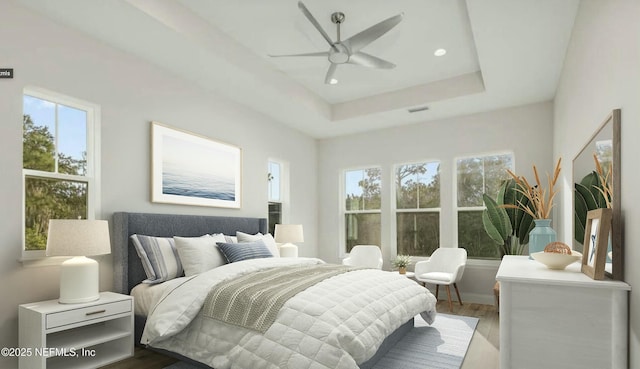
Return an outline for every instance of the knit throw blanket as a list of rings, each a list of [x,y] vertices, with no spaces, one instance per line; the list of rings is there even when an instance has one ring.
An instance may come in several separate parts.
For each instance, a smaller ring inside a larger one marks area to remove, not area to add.
[[[264,333],[274,322],[280,309],[286,301],[305,289],[331,277],[355,269],[347,266],[327,264],[320,265],[283,267],[273,268],[242,276],[232,280],[220,283],[213,287],[208,294],[202,309],[204,316],[249,329]]]

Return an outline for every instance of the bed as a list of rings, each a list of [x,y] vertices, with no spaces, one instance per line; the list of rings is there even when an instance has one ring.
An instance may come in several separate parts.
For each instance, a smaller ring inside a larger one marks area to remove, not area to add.
[[[177,278],[157,289],[154,299],[145,306],[135,307],[136,343],[144,342],[153,348],[205,368],[223,369],[261,366],[267,368],[288,366],[315,368],[370,368],[396,342],[413,327],[413,316],[420,312],[428,320],[435,318],[435,299],[425,288],[394,273],[371,270],[348,271],[319,283],[286,301],[273,324],[263,332],[256,332],[205,317],[201,309],[203,298],[192,296],[207,283],[224,279],[233,267],[229,264],[194,276]],[[136,234],[163,237],[199,237],[205,234],[220,233],[233,236],[237,231],[249,234],[267,233],[267,220],[262,218],[228,217],[117,212],[113,214],[112,225],[114,269],[114,289],[118,292],[128,294],[148,277],[129,236]],[[362,288],[359,283],[386,285],[370,293],[373,300],[391,299],[396,291],[408,301],[385,307],[385,311],[376,311],[368,306],[353,312],[347,311],[357,307],[335,305],[329,313],[321,314],[323,320],[303,329],[300,325],[315,318],[317,307],[305,301],[321,300],[327,293],[338,290],[340,280],[352,288]],[[242,267],[253,273],[261,273],[274,266],[297,268],[305,266],[322,267],[323,261],[311,258],[271,258],[234,263],[233,269]],[[349,316],[351,328],[340,327],[326,332],[316,332],[337,318],[345,308]],[[307,338],[313,334],[327,337],[327,342],[315,343],[319,338]],[[376,320],[368,321],[362,316],[374,316]],[[243,271],[232,271],[238,276],[242,276]],[[298,319],[296,314],[311,314]]]

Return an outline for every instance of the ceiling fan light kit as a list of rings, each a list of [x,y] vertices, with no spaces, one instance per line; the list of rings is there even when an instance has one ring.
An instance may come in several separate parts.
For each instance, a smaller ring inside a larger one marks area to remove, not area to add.
[[[334,12],[331,16],[332,23],[336,24],[337,30],[337,41],[333,41],[306,7],[300,0],[297,5],[304,15],[328,43],[331,48],[326,52],[317,52],[298,54],[276,55],[269,55],[274,57],[319,56],[326,57],[331,64],[325,76],[325,84],[337,84],[338,80],[334,76],[338,65],[347,63],[366,67],[382,69],[391,69],[395,67],[395,64],[369,54],[365,53],[360,50],[385,34],[402,21],[403,13],[394,16],[380,22],[350,37],[345,40],[341,40],[340,26],[345,20],[345,14],[341,12]]]

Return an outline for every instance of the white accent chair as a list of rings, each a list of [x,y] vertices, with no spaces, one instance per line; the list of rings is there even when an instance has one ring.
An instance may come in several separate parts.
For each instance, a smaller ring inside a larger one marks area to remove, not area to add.
[[[448,298],[449,310],[453,311],[451,296],[450,285],[453,283],[460,305],[462,304],[458,288],[456,283],[461,280],[466,265],[467,257],[467,251],[463,248],[451,248],[441,247],[434,251],[429,260],[417,262],[415,266],[415,279],[423,284],[428,283],[436,285],[436,300],[438,297],[439,285],[445,285]]]
[[[349,257],[342,260],[343,265],[355,266],[376,269],[382,269],[383,261],[381,252],[380,247],[373,245],[357,245],[352,248]]]

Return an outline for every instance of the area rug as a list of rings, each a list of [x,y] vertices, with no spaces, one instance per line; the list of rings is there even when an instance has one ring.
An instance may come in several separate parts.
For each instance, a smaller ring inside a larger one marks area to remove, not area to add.
[[[404,337],[375,365],[373,369],[460,369],[479,319],[477,318],[451,315],[439,313],[433,325],[429,326],[419,315],[415,319],[415,328]]]
[[[460,369],[478,322],[478,318],[451,315],[439,313],[433,325],[429,326],[419,315],[415,319],[415,327],[404,337],[375,365],[373,369]],[[196,369],[196,367],[186,363],[178,362],[164,369]]]

